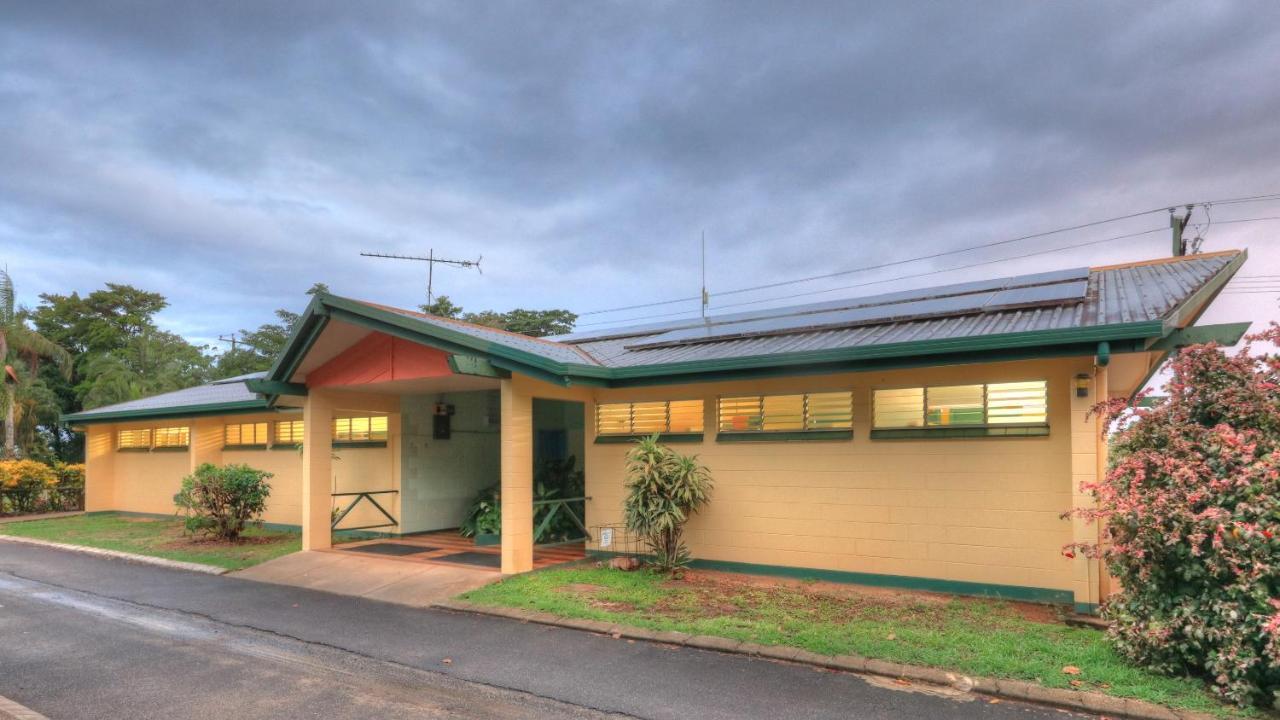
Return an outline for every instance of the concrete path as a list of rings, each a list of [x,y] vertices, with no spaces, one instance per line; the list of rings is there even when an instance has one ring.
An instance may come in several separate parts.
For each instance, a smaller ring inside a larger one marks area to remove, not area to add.
[[[1062,719],[1076,715],[1012,702],[992,703],[948,690],[913,687],[757,658],[651,644],[502,619],[397,605],[301,588],[171,570],[30,546],[2,545],[0,557],[0,694],[53,718],[104,717],[389,717],[402,712],[401,702],[422,701],[405,716],[472,717],[597,717],[602,712],[640,718],[729,720],[845,718],[853,720]],[[531,704],[521,716],[514,699]]]
[[[0,517],[0,524],[33,521],[69,517],[83,515],[84,511],[62,511],[58,512],[53,512],[34,514],[6,516]]]
[[[333,551],[309,551],[286,555],[232,574],[242,579],[297,587],[418,607],[424,607],[498,580],[501,576],[494,571],[404,560],[351,552]]]

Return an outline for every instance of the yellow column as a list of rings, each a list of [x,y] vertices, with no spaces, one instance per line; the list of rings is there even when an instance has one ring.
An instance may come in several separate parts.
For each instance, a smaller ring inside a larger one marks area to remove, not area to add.
[[[1100,479],[1106,476],[1108,462],[1109,440],[1105,429],[1100,423],[1095,434],[1095,477]],[[1099,601],[1106,599],[1113,591],[1112,580],[1104,562],[1097,562],[1098,584]],[[1096,395],[1100,400],[1109,399],[1109,376],[1107,366],[1095,366],[1095,383]],[[1095,527],[1096,539],[1102,547],[1104,523],[1096,523]]]
[[[331,533],[332,431],[333,409],[332,400],[319,390],[311,390],[308,395],[303,408],[304,436],[302,490],[302,550],[317,550],[331,547]]]
[[[501,381],[501,551],[501,570],[504,575],[531,571],[533,566],[533,432],[532,397],[523,378],[514,376]]]
[[[1090,414],[1091,407],[1102,397],[1091,366],[1082,366],[1070,379],[1068,384],[1071,413],[1071,494],[1073,509],[1092,507],[1094,502],[1091,494],[1081,490],[1081,483],[1095,481],[1098,470],[1099,423],[1096,416]],[[1077,553],[1073,561],[1073,579],[1075,602],[1078,606],[1095,607],[1100,601],[1100,589],[1098,579],[1098,561],[1085,558],[1083,554]],[[1098,525],[1073,516],[1072,521],[1072,542],[1093,543],[1098,539]],[[1088,394],[1084,397],[1078,397],[1076,388],[1077,374],[1086,374],[1090,378]]]
[[[111,510],[116,509],[114,494],[115,486],[113,465],[115,454],[115,428],[110,425],[90,425],[86,427],[85,452],[85,510],[90,512]]]
[[[225,419],[221,417],[203,418],[194,420],[190,428],[189,448],[190,472],[194,472],[197,467],[203,463],[222,464],[222,449],[224,445],[224,429]]]

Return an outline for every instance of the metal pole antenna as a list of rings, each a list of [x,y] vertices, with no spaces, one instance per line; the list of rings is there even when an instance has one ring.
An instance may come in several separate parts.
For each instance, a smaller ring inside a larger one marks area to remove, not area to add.
[[[705,231],[703,229],[701,239],[701,316],[705,323],[709,299],[706,282],[706,254]]]
[[[481,264],[484,256],[480,256],[475,260],[457,260],[435,257],[433,247],[427,256],[411,256],[395,254],[368,252],[361,252],[360,256],[425,262],[428,264],[427,305],[431,305],[434,299],[433,280],[435,264],[441,264],[461,268],[474,268],[483,274]]]

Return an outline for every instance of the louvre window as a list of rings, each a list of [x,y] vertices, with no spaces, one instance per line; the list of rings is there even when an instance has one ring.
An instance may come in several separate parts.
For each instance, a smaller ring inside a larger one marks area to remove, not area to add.
[[[387,416],[369,416],[361,417],[338,418],[334,420],[332,440],[339,442],[383,442],[387,440],[388,432]]]
[[[118,432],[117,441],[117,445],[118,449],[150,449],[152,440],[152,433],[151,429],[138,429],[134,430],[123,430]]]
[[[946,428],[1043,425],[1047,422],[1047,382],[1035,381],[875,390],[874,395],[873,422],[876,429]]]
[[[257,423],[247,423],[229,424],[225,426],[224,433],[225,445],[230,446],[255,445],[266,445],[268,441],[268,423],[264,422]]]
[[[304,441],[304,421],[300,420],[295,420],[291,421],[278,421],[275,425],[275,432],[274,443],[282,445],[301,445]]]
[[[718,414],[718,427],[720,433],[749,432],[799,432],[829,430],[849,430],[852,426],[852,393],[838,392],[756,396],[727,397],[719,399]]]
[[[184,426],[182,427],[168,427],[156,428],[154,431],[154,448],[186,448],[189,444],[189,428]]]
[[[701,433],[703,429],[703,412],[704,404],[702,400],[680,400],[628,403],[609,403],[597,405],[597,435],[641,435],[657,433]]]

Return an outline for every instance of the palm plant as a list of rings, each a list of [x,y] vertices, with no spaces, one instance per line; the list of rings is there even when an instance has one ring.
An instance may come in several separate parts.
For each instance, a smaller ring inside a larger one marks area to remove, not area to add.
[[[660,444],[656,435],[641,439],[626,455],[626,464],[628,494],[624,504],[625,521],[629,530],[645,540],[654,551],[656,569],[670,573],[688,564],[690,556],[683,539],[684,526],[690,516],[709,501],[713,481],[708,470],[697,462],[697,457],[681,455]]]
[[[24,371],[36,375],[41,358],[52,360],[69,379],[71,372],[71,357],[64,349],[27,326],[16,307],[16,295],[12,281],[7,271],[0,268],[0,362],[4,383],[4,392],[0,400],[4,416],[4,432],[3,457],[16,457],[16,419],[18,386],[21,382],[18,368],[24,364],[13,361],[18,357],[25,361]]]

